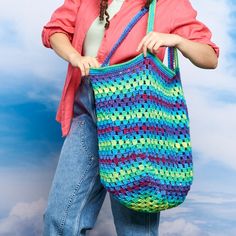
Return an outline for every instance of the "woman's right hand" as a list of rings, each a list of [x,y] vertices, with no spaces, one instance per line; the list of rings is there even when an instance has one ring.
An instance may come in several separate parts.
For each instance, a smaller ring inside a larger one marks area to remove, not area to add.
[[[97,58],[89,56],[82,56],[72,45],[67,35],[63,33],[59,32],[55,32],[57,33],[53,33],[50,37],[50,42],[51,46],[57,54],[71,64],[72,64],[72,66],[80,68],[82,76],[89,75],[89,67],[93,67],[97,68],[101,66],[97,60]]]
[[[97,58],[89,56],[82,56],[78,53],[73,53],[70,57],[69,61],[72,65],[72,66],[80,68],[82,76],[90,75],[89,74],[89,68],[91,67],[98,68],[100,67],[100,63],[98,62]]]

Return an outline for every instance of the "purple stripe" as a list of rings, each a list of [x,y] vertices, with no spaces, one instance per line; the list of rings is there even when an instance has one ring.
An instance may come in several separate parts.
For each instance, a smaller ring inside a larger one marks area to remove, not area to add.
[[[173,197],[181,198],[185,197],[190,189],[191,181],[188,186],[179,185],[172,186],[174,185],[168,184],[162,184],[161,185],[160,180],[156,180],[150,177],[146,177],[141,181],[136,181],[131,185],[132,184],[126,185],[122,185],[122,188],[121,186],[119,190],[117,186],[115,188],[111,186],[107,187],[111,193],[118,196],[121,195],[128,195],[132,192],[137,194],[140,190],[140,195],[142,195],[142,192],[145,192],[145,187],[149,189],[152,188],[152,193],[154,194],[162,192],[160,191],[165,191],[164,198]]]
[[[185,164],[190,165],[192,164],[192,156],[190,151],[189,155],[181,155],[175,156],[166,154],[165,156],[159,156],[147,155],[147,153],[141,153],[135,154],[135,153],[125,156],[119,157],[113,156],[112,159],[108,159],[110,158],[106,156],[102,156],[99,160],[99,163],[102,165],[107,165],[106,169],[107,168],[109,168],[109,165],[115,164],[117,165],[123,163],[125,164],[126,162],[135,161],[136,161],[137,163],[138,159],[143,159],[141,160],[147,159],[150,161],[152,161],[158,164],[162,163],[166,165],[166,164],[169,165],[169,164],[176,165],[180,164],[185,165]]]
[[[189,129],[186,125],[183,127],[178,126],[178,129],[173,128],[173,126],[161,125],[163,126],[159,127],[151,125],[146,125],[142,123],[140,125],[136,123],[132,126],[129,126],[125,125],[124,128],[121,126],[112,126],[110,123],[106,125],[100,125],[97,131],[99,135],[107,134],[111,132],[121,133],[122,132],[124,134],[130,134],[138,132],[146,133],[148,131],[155,132],[155,134],[168,136],[171,135],[177,136],[180,135],[189,135]]]
[[[97,99],[96,101],[96,105],[97,109],[100,108],[104,107],[108,107],[109,108],[111,106],[115,108],[118,107],[126,107],[127,105],[132,106],[132,105],[135,106],[135,103],[140,104],[138,103],[143,103],[147,101],[151,101],[157,105],[159,106],[160,105],[169,109],[172,111],[174,109],[178,110],[182,108],[185,108],[186,110],[186,105],[183,99],[181,102],[175,103],[166,101],[161,98],[154,95],[144,94],[136,94],[135,96],[129,97],[125,97],[122,99],[118,97],[116,99],[112,100],[111,97],[106,97],[107,99],[109,98],[109,100],[105,101],[102,101],[102,99]]]

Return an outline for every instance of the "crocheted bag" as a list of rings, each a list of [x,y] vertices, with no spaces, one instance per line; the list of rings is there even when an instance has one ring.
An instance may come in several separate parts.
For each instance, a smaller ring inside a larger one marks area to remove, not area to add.
[[[143,7],[139,13],[132,19],[103,63],[100,68],[90,68],[90,72],[87,78],[91,83],[94,93],[97,123],[99,154],[99,166],[101,182],[110,193],[125,206],[131,209],[142,212],[156,212],[178,206],[184,201],[192,183],[193,174],[192,157],[189,128],[189,120],[187,108],[181,84],[178,60],[177,49],[173,47],[168,47],[168,67],[162,63],[160,59],[148,51],[145,59],[143,53],[128,61],[110,66],[109,61],[114,52],[138,20],[147,12],[148,8]],[[153,0],[149,8],[147,33],[153,30],[156,5],[156,0]]]

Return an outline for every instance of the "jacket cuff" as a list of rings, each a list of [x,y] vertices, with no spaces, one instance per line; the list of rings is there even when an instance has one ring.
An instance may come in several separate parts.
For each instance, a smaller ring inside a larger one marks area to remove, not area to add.
[[[72,40],[72,34],[70,34],[59,27],[49,28],[44,27],[41,35],[42,41],[44,46],[48,48],[52,48],[51,43],[50,45],[50,40],[49,40],[51,35],[55,33],[64,33],[68,37],[71,42]]]

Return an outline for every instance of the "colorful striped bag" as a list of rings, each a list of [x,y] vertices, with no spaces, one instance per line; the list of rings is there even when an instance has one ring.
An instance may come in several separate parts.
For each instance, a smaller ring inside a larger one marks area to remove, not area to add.
[[[168,68],[163,62],[148,50],[146,58],[142,53],[130,60],[119,64],[109,65],[110,58],[137,21],[147,12],[149,11],[147,33],[153,30],[156,5],[156,0],[154,0],[148,8],[144,7],[134,17],[125,29],[100,68],[90,68],[90,72],[87,77],[90,81],[93,89],[96,109],[99,155],[99,166],[101,182],[110,193],[125,206],[131,209],[142,212],[156,212],[178,206],[184,201],[192,183],[193,172],[188,113],[180,79],[180,74],[176,47],[168,47]]]

